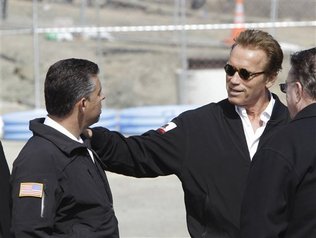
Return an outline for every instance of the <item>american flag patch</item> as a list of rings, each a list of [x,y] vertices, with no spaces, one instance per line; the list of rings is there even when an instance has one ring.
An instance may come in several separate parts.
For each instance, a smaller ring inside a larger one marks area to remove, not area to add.
[[[42,198],[43,194],[43,185],[42,183],[26,182],[25,183],[21,183],[20,186],[19,197],[33,197]]]

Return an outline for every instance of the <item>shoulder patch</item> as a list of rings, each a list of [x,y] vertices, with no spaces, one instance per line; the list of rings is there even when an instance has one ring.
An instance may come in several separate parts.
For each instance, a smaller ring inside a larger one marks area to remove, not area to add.
[[[43,185],[42,183],[28,182],[23,182],[21,183],[20,184],[19,197],[33,197],[42,198],[43,194]]]
[[[158,133],[163,134],[177,127],[177,126],[174,122],[170,122],[164,125],[158,129],[157,130]]]

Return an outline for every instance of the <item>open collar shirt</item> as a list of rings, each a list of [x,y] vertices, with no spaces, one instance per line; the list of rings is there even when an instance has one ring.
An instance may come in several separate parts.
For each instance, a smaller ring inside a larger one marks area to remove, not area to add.
[[[275,101],[270,92],[270,101],[268,105],[265,110],[261,113],[260,118],[260,119],[262,123],[260,127],[255,131],[253,129],[249,118],[245,108],[243,107],[235,106],[236,111],[240,117],[242,122],[245,136],[251,160],[257,150],[260,138],[267,124],[271,117],[273,108],[275,103]]]

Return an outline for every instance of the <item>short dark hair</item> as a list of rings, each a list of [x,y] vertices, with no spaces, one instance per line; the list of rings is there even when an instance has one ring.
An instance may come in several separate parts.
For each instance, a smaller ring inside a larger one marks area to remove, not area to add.
[[[300,51],[292,54],[291,57],[290,61],[292,68],[291,67],[291,72],[293,76],[295,81],[299,81],[302,85],[304,89],[312,99],[316,100],[316,47]]]
[[[59,117],[63,117],[70,113],[76,103],[83,97],[88,97],[94,90],[96,86],[90,78],[97,76],[99,72],[99,68],[98,65],[88,60],[71,58],[58,61],[50,66],[46,75],[45,83],[44,88],[46,109],[48,114]]]
[[[264,70],[266,74],[270,76],[272,75],[276,75],[280,72],[282,68],[283,56],[283,52],[279,44],[269,33],[260,30],[248,29],[239,34],[234,40],[236,42],[232,45],[232,49],[237,45],[244,47],[251,47],[255,49],[259,49],[264,51],[266,53],[268,60]]]

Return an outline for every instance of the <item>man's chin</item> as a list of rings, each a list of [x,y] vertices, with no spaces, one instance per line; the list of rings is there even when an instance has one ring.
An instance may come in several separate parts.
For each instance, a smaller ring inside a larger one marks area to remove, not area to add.
[[[99,116],[95,118],[95,119],[90,121],[87,126],[88,127],[89,127],[94,124],[98,122],[100,118],[100,114]]]
[[[239,101],[238,100],[237,98],[232,96],[228,96],[228,101],[233,104],[235,104]]]
[[[100,114],[96,119],[95,117],[95,121],[92,123],[94,124],[98,122],[100,118]]]
[[[243,102],[239,99],[236,97],[232,97],[228,96],[228,101],[232,104],[238,106],[243,106]]]

